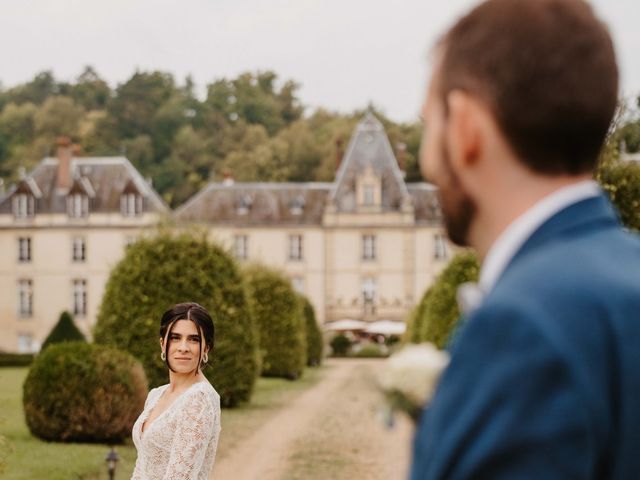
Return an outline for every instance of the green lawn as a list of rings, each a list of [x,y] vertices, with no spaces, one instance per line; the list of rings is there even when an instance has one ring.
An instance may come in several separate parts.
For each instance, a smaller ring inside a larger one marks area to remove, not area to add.
[[[10,451],[6,453],[1,451],[4,447],[0,444],[0,461],[4,456],[6,465],[1,477],[5,480],[29,480],[40,478],[50,480],[107,480],[104,458],[107,452],[106,445],[48,443],[35,438],[30,434],[26,426],[22,409],[22,384],[27,374],[28,368],[0,368],[0,433],[8,440]],[[279,379],[258,379],[252,402],[239,408],[231,410],[225,409],[222,414],[222,430],[218,453],[219,458],[226,456],[231,449],[282,408],[297,395],[317,382],[324,374],[325,368],[307,369],[303,378],[295,382]],[[116,447],[121,460],[118,466],[116,480],[129,479],[135,462],[136,453],[131,441],[128,444]]]

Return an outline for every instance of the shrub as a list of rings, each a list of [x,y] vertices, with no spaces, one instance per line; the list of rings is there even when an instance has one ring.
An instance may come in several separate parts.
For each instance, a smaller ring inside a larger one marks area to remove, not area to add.
[[[611,160],[602,164],[597,173],[597,178],[603,189],[607,194],[619,213],[622,223],[628,228],[635,231],[640,231],[640,164],[635,162],[627,162]]]
[[[26,354],[4,353],[0,353],[0,367],[16,367],[27,366],[32,363],[34,358],[34,354]]]
[[[330,344],[334,356],[346,356],[351,346],[352,342],[346,336],[342,334],[337,334],[339,335],[334,336],[330,342]]]
[[[118,350],[96,345],[77,342],[68,342],[50,346],[36,358],[25,381],[23,402],[27,426],[33,435],[47,441],[117,443],[130,436],[133,424],[143,408],[147,392],[147,382],[142,366],[133,356]]]
[[[317,366],[321,364],[323,352],[323,342],[322,333],[316,319],[313,307],[308,299],[300,294],[299,298],[302,303],[303,313],[305,321],[306,333],[307,355],[307,366]]]
[[[388,348],[382,346],[378,344],[372,343],[368,343],[356,352],[353,353],[352,356],[358,358],[379,358],[388,357],[389,353]]]
[[[426,305],[431,291],[430,287],[424,294],[419,303],[412,309],[408,315],[406,322],[407,327],[402,339],[403,343],[421,343],[424,330],[424,319],[425,321],[424,310]]]
[[[252,265],[245,269],[245,279],[252,313],[255,319],[262,358],[262,375],[288,378],[293,379],[298,378],[303,372],[306,362],[306,346],[304,321],[301,305],[288,279],[279,271],[259,265]]]
[[[41,350],[44,350],[48,346],[52,344],[73,341],[79,341],[83,342],[86,341],[85,337],[75,324],[70,313],[64,310],[60,316],[58,321],[42,344]]]
[[[255,330],[250,313],[240,273],[234,260],[221,248],[207,242],[205,238],[187,234],[173,235],[161,233],[154,237],[141,240],[130,246],[121,262],[114,268],[107,283],[94,332],[96,342],[116,346],[131,353],[142,362],[152,387],[168,382],[168,370],[160,359],[159,330],[161,314],[173,304],[188,301],[197,302],[207,309],[211,315],[215,326],[215,343],[213,351],[209,356],[211,367],[204,369],[204,373],[219,393],[222,406],[233,406],[250,398],[257,374]]]
[[[456,301],[457,288],[463,283],[471,281],[477,281],[479,273],[479,264],[474,253],[470,252],[464,252],[455,256],[441,273],[425,296],[422,314],[418,320],[421,324],[420,341],[432,342],[439,348],[444,348],[458,323],[460,312]]]

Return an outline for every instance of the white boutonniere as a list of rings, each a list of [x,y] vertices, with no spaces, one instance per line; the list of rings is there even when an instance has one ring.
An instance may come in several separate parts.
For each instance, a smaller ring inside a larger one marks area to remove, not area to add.
[[[449,363],[449,354],[436,348],[432,343],[408,345],[393,355],[387,360],[377,376],[378,384],[386,400],[384,419],[388,426],[393,426],[395,412],[400,411],[409,415],[417,423],[423,408],[429,403],[435,392],[439,378]]]

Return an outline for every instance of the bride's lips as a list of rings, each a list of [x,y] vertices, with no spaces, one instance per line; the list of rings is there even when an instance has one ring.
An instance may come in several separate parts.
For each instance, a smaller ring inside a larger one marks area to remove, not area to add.
[[[175,357],[175,361],[176,360],[188,361],[192,359],[191,358],[181,357]]]

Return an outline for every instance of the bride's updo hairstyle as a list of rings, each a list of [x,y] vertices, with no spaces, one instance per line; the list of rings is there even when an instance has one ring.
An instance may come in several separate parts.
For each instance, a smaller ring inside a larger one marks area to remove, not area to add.
[[[199,340],[200,354],[199,364],[201,368],[205,367],[208,363],[203,361],[203,341],[208,350],[209,354],[213,351],[215,332],[213,320],[206,309],[200,305],[194,302],[183,303],[175,304],[162,315],[160,323],[160,336],[163,340],[169,337],[176,322],[180,320],[187,320],[191,321],[195,324],[200,336]],[[170,370],[174,371],[170,365],[168,352],[169,342],[166,340],[164,348],[164,362]]]

